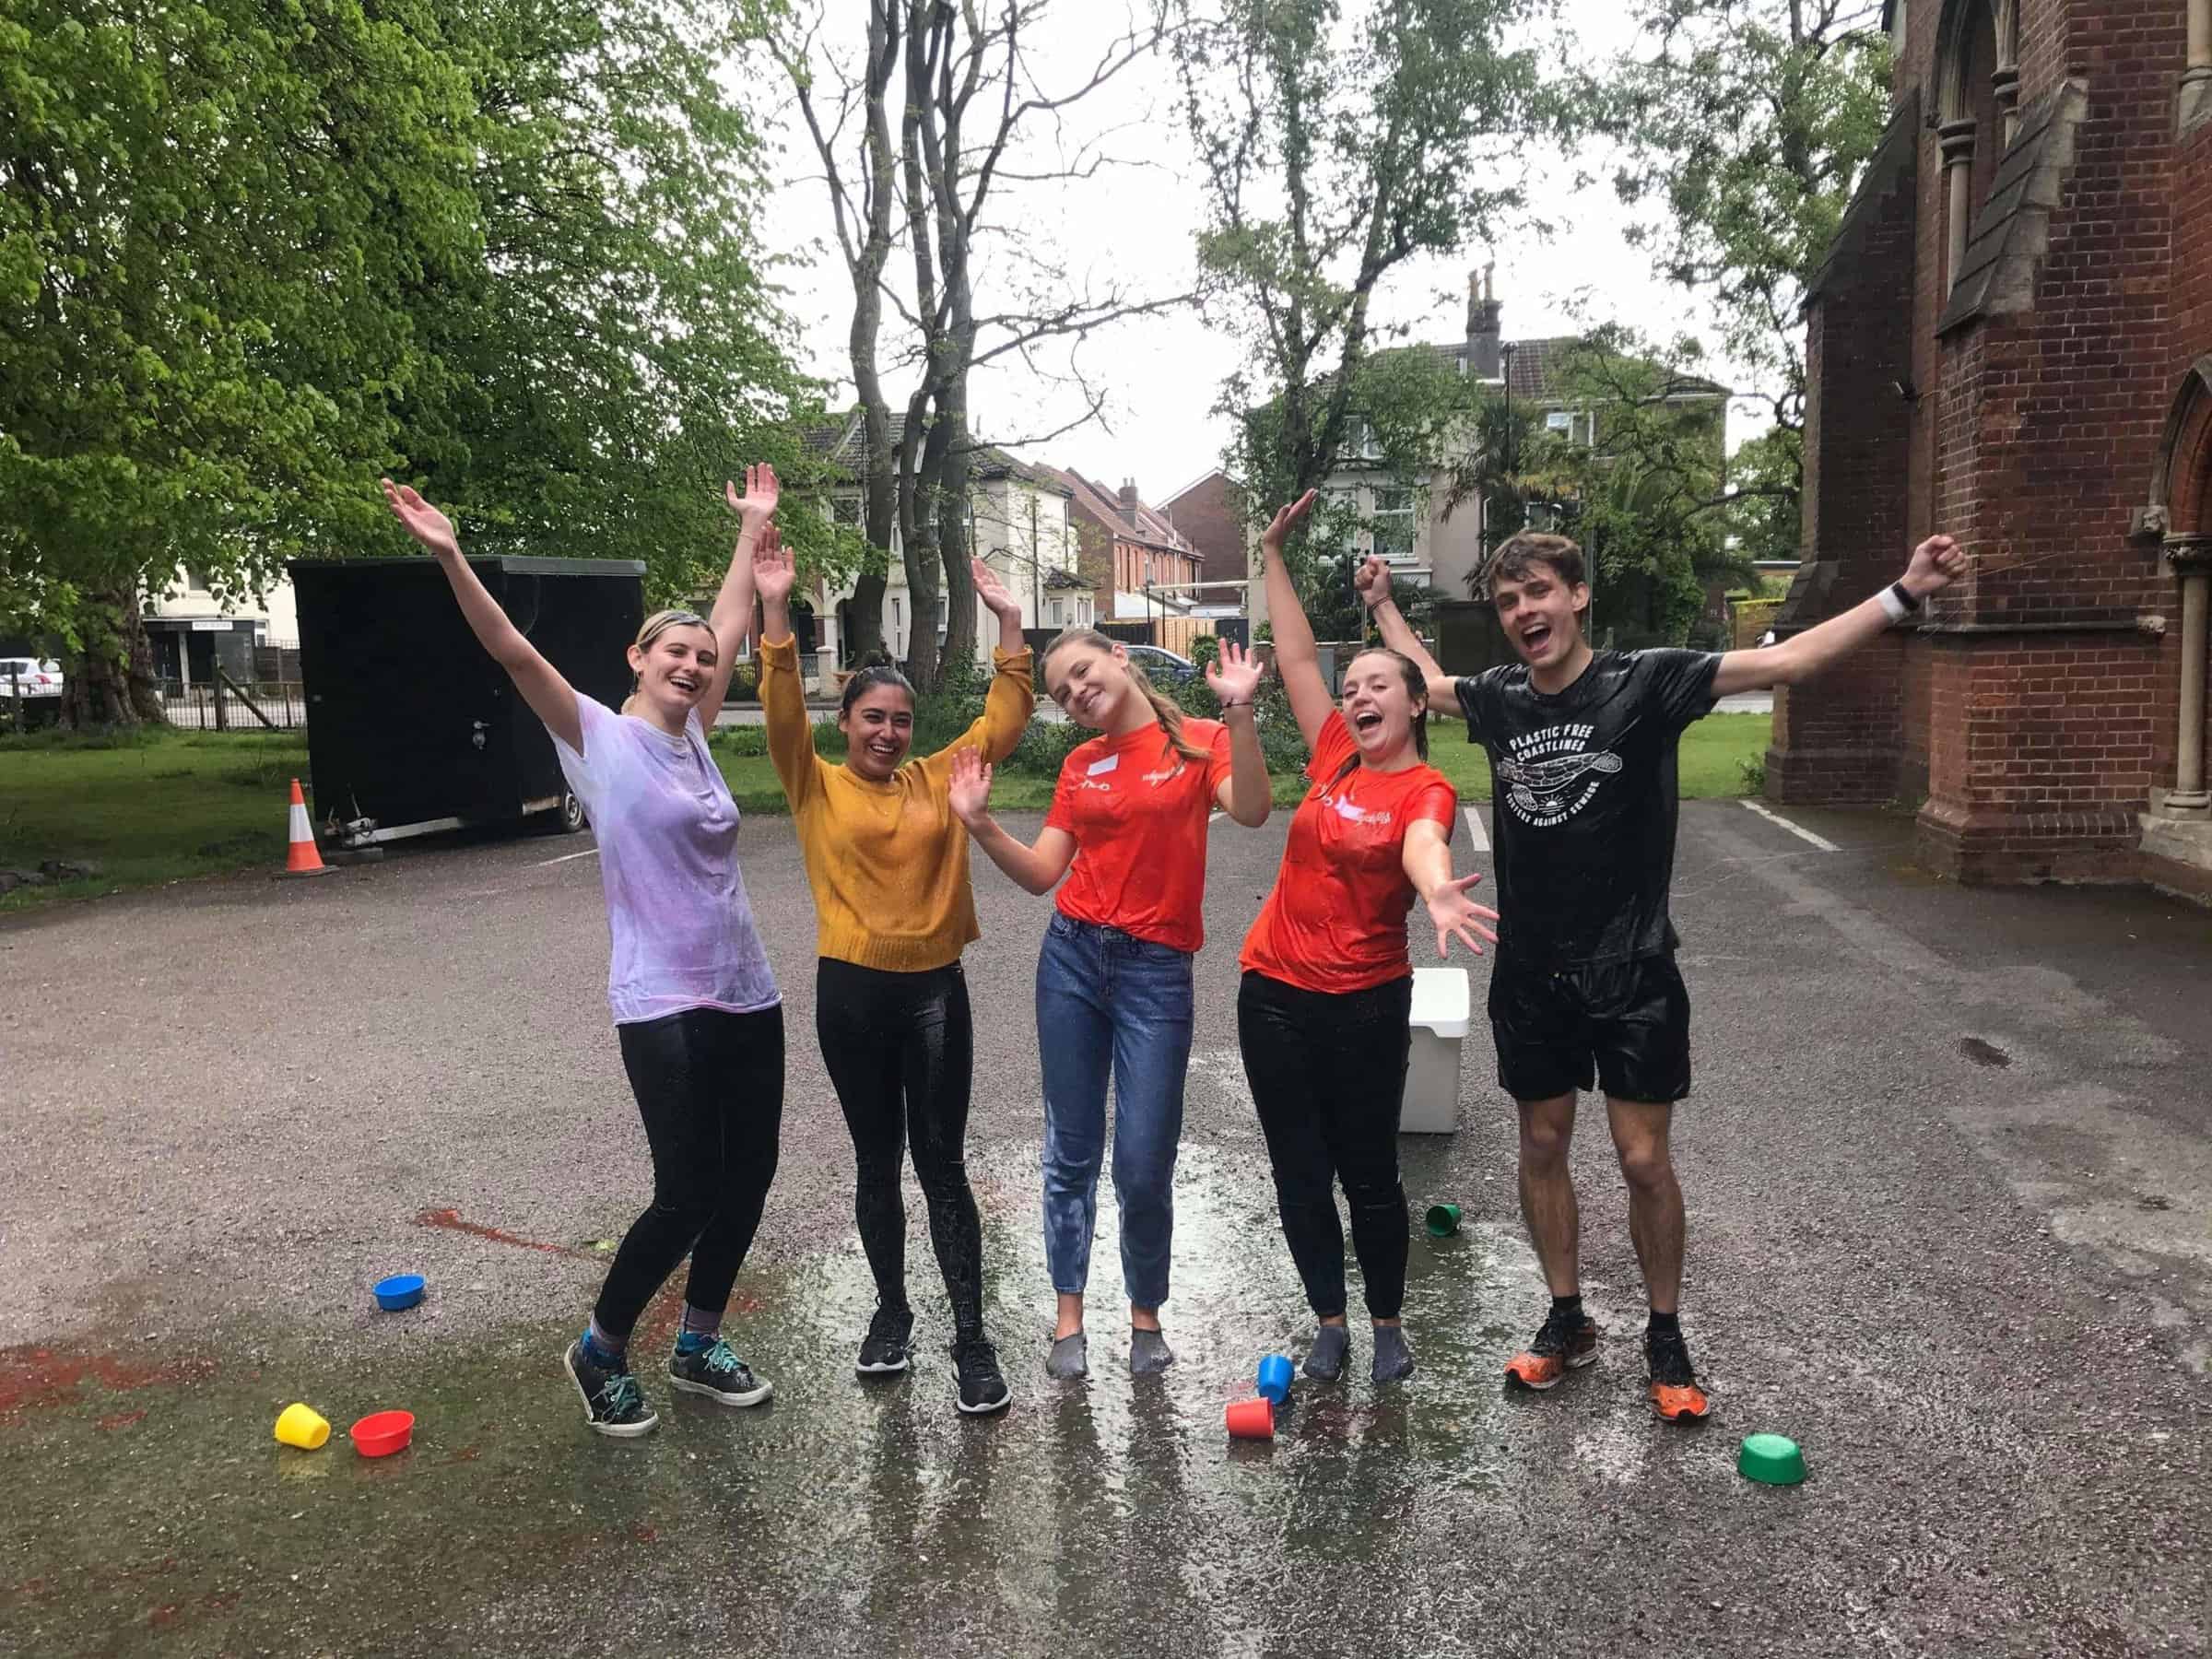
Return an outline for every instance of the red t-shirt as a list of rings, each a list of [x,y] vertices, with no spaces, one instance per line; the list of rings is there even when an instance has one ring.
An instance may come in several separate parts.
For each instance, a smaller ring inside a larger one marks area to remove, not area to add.
[[[1430,818],[1451,834],[1457,805],[1453,786],[1439,771],[1423,763],[1398,771],[1380,771],[1356,765],[1339,780],[1337,774],[1359,751],[1343,715],[1333,711],[1318,736],[1307,772],[1313,785],[1294,813],[1277,880],[1244,942],[1240,966],[1298,987],[1324,994],[1363,990],[1411,973],[1405,919],[1417,893],[1402,865],[1404,838],[1414,820]]]
[[[1188,761],[1175,750],[1157,724],[1123,735],[1094,738],[1075,748],[1064,764],[1045,825],[1073,835],[1077,846],[1069,878],[1058,889],[1057,908],[1071,919],[1120,929],[1140,938],[1194,953],[1204,942],[1202,912],[1208,822],[1219,785],[1230,776],[1230,737],[1225,724],[1202,719],[1185,719],[1182,730],[1188,744],[1208,751],[1205,762]]]

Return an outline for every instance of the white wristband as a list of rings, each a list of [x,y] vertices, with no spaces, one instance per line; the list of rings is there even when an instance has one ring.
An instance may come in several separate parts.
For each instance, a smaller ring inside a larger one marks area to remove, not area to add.
[[[1912,608],[1907,606],[1893,585],[1882,589],[1877,597],[1890,623],[1895,624],[1903,620],[1912,614]]]

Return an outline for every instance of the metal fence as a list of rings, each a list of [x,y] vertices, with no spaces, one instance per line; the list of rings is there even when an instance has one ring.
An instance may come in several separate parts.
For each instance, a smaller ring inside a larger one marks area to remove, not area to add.
[[[307,723],[307,702],[303,686],[295,681],[240,684],[223,674],[208,684],[183,685],[176,681],[157,681],[165,716],[171,725],[185,729],[225,730],[304,729]]]

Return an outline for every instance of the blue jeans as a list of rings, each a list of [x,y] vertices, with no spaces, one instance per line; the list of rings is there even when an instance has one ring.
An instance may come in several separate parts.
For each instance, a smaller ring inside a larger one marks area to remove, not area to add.
[[[1182,1120],[1184,1079],[1194,1030],[1192,954],[1054,912],[1042,945],[1037,973],[1036,1004],[1045,1101],[1043,1218],[1047,1264],[1056,1292],[1079,1295],[1086,1289],[1106,1133],[1106,1096],[1110,1072],[1116,1090],[1112,1171],[1121,1223],[1121,1262],[1128,1299],[1135,1307],[1155,1308],[1167,1300],[1173,1217],[1172,1177]]]

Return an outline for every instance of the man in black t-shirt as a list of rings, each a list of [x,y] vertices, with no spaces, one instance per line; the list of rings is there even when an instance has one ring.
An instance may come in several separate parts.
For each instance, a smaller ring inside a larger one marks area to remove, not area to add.
[[[1443,676],[1395,609],[1382,562],[1371,559],[1358,579],[1386,643],[1413,658],[1427,673],[1432,710],[1458,704],[1491,761],[1499,943],[1488,1001],[1501,1084],[1519,1104],[1522,1209],[1552,1293],[1552,1307],[1532,1345],[1507,1363],[1508,1381],[1541,1391],[1596,1358],[1597,1328],[1580,1305],[1578,1208],[1568,1160],[1579,1089],[1600,1088],[1630,1195],[1630,1230],[1651,1306],[1645,1343],[1653,1406],[1667,1421],[1701,1418],[1709,1408],[1677,1323],[1685,1215],[1668,1144],[1673,1104],[1690,1092],[1688,994],[1676,967],[1668,900],[1677,827],[1678,737],[1721,697],[1808,678],[1903,618],[1965,571],[1966,557],[1947,535],[1922,542],[1900,581],[1853,609],[1773,647],[1713,654],[1682,650],[1593,651],[1582,634],[1589,594],[1581,549],[1567,537],[1522,531],[1494,552],[1484,574],[1500,622],[1522,662],[1464,679]]]

